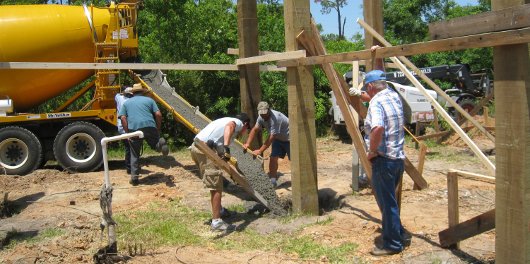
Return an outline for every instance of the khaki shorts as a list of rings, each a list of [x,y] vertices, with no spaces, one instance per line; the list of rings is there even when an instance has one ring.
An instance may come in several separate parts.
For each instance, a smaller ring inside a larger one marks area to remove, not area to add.
[[[193,144],[190,150],[192,159],[199,168],[200,175],[206,188],[213,190],[222,191],[223,189],[223,182],[222,171],[216,167],[214,163],[204,154]]]

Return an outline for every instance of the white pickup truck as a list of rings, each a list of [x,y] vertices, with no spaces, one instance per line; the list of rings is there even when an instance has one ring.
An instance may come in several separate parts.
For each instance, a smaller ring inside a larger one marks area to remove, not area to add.
[[[412,114],[405,122],[409,125],[413,125],[418,122],[428,122],[434,120],[434,114],[433,109],[430,103],[427,99],[417,88],[410,86],[403,85],[393,82],[389,82],[401,93],[408,103],[410,105]],[[330,92],[331,98],[332,107],[330,109],[329,114],[333,116],[334,125],[340,125],[344,126],[345,122],[342,114],[336,102],[333,92]],[[435,99],[437,99],[437,94],[435,91],[427,90],[428,93]]]

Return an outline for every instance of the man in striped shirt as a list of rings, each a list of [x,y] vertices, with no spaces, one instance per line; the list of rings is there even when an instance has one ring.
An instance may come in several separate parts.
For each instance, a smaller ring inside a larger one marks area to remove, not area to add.
[[[374,192],[382,213],[382,226],[383,248],[375,247],[371,253],[377,256],[396,254],[403,250],[404,230],[401,224],[400,215],[395,190],[403,175],[405,154],[403,150],[404,140],[404,121],[403,106],[397,91],[387,86],[385,73],[380,70],[374,70],[366,74],[364,87],[371,98],[364,126],[368,151],[367,155],[372,164],[372,181]]]

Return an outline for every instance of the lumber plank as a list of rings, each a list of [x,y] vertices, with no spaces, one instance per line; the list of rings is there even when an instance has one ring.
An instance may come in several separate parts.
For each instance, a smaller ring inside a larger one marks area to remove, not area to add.
[[[480,34],[454,38],[415,43],[382,48],[377,51],[376,58],[384,58],[396,56],[406,56],[452,50],[460,50],[472,48],[490,47],[526,43],[530,42],[530,28],[527,27],[522,29]],[[334,54],[278,61],[277,65],[283,67],[310,65],[343,61],[364,60],[371,59],[371,51],[368,49],[359,51],[339,53]]]
[[[204,71],[239,71],[237,65],[227,64],[187,64],[141,63],[75,63],[53,62],[0,62],[0,69],[32,69],[55,70],[59,69],[80,70],[112,69],[119,70],[181,70]],[[275,65],[260,65],[260,71],[286,71],[286,67],[279,67]]]
[[[236,65],[241,65],[257,63],[276,61],[280,60],[298,58],[305,57],[306,55],[306,51],[304,50],[296,50],[294,51],[288,51],[281,53],[268,54],[264,55],[256,56],[245,58],[237,59],[236,61]]]
[[[474,143],[460,127],[449,115],[445,110],[427,91],[423,86],[412,74],[403,64],[397,57],[389,57],[401,70],[405,75],[412,83],[426,98],[431,104],[438,112],[457,133],[461,136],[464,141],[470,148],[483,164],[490,172],[495,173],[495,166]],[[376,37],[386,46],[391,45],[385,39],[368,25],[365,23],[361,23],[362,26],[369,31],[372,35]]]
[[[495,209],[492,210],[477,216],[440,232],[439,233],[439,237],[440,243],[442,247],[448,247],[458,242],[493,229],[495,228]]]
[[[431,39],[443,39],[463,36],[505,30],[518,29],[530,26],[530,4],[527,4],[499,10],[480,13],[443,21],[434,22],[429,24],[429,34]]]
[[[266,199],[252,188],[247,181],[244,176],[242,176],[234,166],[227,162],[223,160],[212,150],[203,142],[197,139],[194,142],[196,147],[201,151],[220,168],[227,172],[237,184],[259,201],[264,205],[268,207],[268,203]]]
[[[491,176],[484,175],[476,173],[468,172],[454,169],[450,169],[449,171],[461,177],[474,180],[484,181],[486,182],[495,184],[495,177]]]

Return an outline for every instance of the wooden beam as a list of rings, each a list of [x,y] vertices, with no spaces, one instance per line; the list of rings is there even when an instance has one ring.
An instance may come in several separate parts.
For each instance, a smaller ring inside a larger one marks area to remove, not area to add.
[[[530,263],[530,95],[530,75],[529,44],[523,44],[493,48],[494,77],[496,117],[496,163],[499,169],[495,175],[496,179],[495,191],[496,223],[495,259],[496,263]],[[492,0],[491,4],[494,11],[530,2],[529,0]]]
[[[0,69],[12,69],[16,70],[21,69],[30,69],[53,70],[59,69],[82,70],[110,69],[123,70],[184,70],[207,71],[239,71],[237,65],[227,64],[173,64],[151,63],[73,63],[51,62],[0,62]],[[275,65],[259,65],[260,71],[286,71],[286,67],[279,67]]]
[[[316,144],[315,105],[314,98],[315,98],[313,74],[312,67],[289,67],[287,71],[288,107],[290,139],[291,148],[292,194],[293,211],[296,213],[306,213],[318,215],[319,211],[318,196],[317,173]],[[285,43],[287,52],[296,51],[301,49],[297,42],[296,37],[301,30],[310,31],[310,9],[309,0],[284,0]]]
[[[449,228],[454,227],[459,224],[459,211],[458,182],[458,178],[456,172],[448,172],[447,177],[447,182],[448,204],[448,222]],[[448,245],[448,247],[459,249],[459,242]]]
[[[458,242],[493,229],[495,228],[495,209],[492,210],[449,228],[440,232],[439,233],[439,237],[440,243],[442,247],[448,247]],[[520,262],[512,262],[515,263],[522,263]]]
[[[495,173],[495,166],[474,143],[467,135],[449,115],[445,110],[427,91],[423,86],[405,66],[398,58],[394,57],[389,58],[395,63],[418,90],[422,93],[435,109],[447,122],[462,138],[470,148],[485,166],[493,173]],[[380,40],[386,45],[390,45],[384,38],[372,29],[368,31]],[[360,24],[366,29],[371,29],[368,25],[364,24]]]
[[[379,33],[383,34],[384,30],[383,21],[383,0],[363,0],[363,15],[369,25],[373,28]],[[365,43],[365,47],[369,48],[375,45],[380,45],[379,41],[373,37],[365,31]],[[368,62],[365,66],[366,72],[373,70],[374,66],[375,58],[371,58],[366,61]]]
[[[257,5],[256,1],[237,0],[237,7],[238,31],[238,43],[241,48],[239,51],[239,58],[249,58],[259,55],[258,40],[258,34]],[[240,94],[241,100],[240,104],[241,108],[241,112],[247,113],[251,119],[251,123],[254,124],[258,117],[256,109],[258,104],[262,98],[262,91],[260,85],[260,76],[258,64],[239,65]],[[251,149],[256,149],[260,147],[262,143],[261,133],[260,132],[251,143]]]
[[[297,50],[295,51],[291,51],[280,53],[270,54],[245,58],[237,59],[236,61],[236,65],[241,65],[259,63],[275,61],[287,59],[292,59],[301,58],[306,56],[306,51],[304,50]]]
[[[418,157],[418,164],[417,169],[421,176],[423,177],[423,174],[425,159],[427,151],[427,147],[425,144],[421,143],[420,144],[420,145]],[[413,185],[413,190],[419,190],[422,188],[416,184]]]
[[[517,29],[530,26],[530,4],[517,6],[495,11],[485,12],[474,15],[465,16],[448,20],[431,23],[429,25],[429,34],[431,39],[443,39],[498,31]]]
[[[455,50],[461,50],[471,48],[475,48],[499,46],[526,43],[530,42],[530,28],[523,28],[523,29],[504,31],[502,32],[488,33],[455,38],[408,44],[384,48],[377,50],[376,58],[385,58],[395,56],[406,56],[436,52]],[[326,55],[296,59],[278,61],[277,65],[283,67],[310,65],[343,61],[364,60],[371,59],[371,52],[368,48],[367,50],[348,52]]]
[[[237,48],[228,48],[227,50],[227,54],[232,55],[240,55],[239,53],[239,49]],[[258,55],[260,55],[277,54],[281,52],[267,51],[260,51],[259,50]]]
[[[268,207],[269,206],[267,200],[260,194],[253,189],[252,189],[244,176],[240,174],[238,170],[231,164],[223,160],[211,149],[203,142],[199,139],[195,139],[194,142],[196,147],[207,156],[210,160],[214,162],[216,166],[227,172],[237,184],[243,188],[246,192],[250,194],[260,202],[264,205]]]

